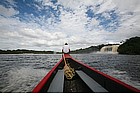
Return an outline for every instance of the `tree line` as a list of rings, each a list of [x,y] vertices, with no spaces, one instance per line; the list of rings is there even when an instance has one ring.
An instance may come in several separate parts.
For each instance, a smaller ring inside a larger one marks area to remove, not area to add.
[[[117,51],[120,53],[118,54],[125,54],[136,55],[134,54],[139,55],[140,55],[140,37],[133,37],[129,39],[128,39],[122,44],[120,45]]]
[[[55,52],[53,51],[42,51],[28,50],[22,49],[19,49],[15,50],[0,50],[0,54],[27,54],[25,53],[34,54],[52,54]]]

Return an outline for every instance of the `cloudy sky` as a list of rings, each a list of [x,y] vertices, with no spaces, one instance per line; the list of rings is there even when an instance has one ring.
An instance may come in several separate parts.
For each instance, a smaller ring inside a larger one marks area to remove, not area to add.
[[[96,45],[104,43],[117,43],[128,38],[135,36],[140,36],[140,0],[78,0],[1,0],[0,3],[0,48],[5,50],[10,49],[22,49],[43,50],[47,50],[60,51],[64,43],[68,42],[72,50],[75,49],[88,47],[92,45]]]

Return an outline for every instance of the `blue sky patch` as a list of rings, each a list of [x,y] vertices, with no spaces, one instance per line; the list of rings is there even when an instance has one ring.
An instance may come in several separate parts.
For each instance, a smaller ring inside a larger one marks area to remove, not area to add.
[[[115,10],[112,10],[108,12],[100,13],[98,14],[94,13],[94,7],[90,6],[87,7],[87,13],[86,11],[87,16],[89,19],[88,23],[90,23],[90,19],[91,21],[94,17],[99,23],[99,26],[103,26],[101,27],[108,31],[113,32],[119,27],[119,17],[116,13]],[[97,7],[101,6],[99,5],[97,6],[95,7]],[[88,24],[85,25],[88,27]],[[92,26],[93,28],[94,30],[94,26]],[[91,27],[90,30],[92,30]]]

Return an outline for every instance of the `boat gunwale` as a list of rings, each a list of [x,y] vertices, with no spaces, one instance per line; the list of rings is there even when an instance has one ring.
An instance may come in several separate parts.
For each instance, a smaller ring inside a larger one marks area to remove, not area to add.
[[[63,59],[62,57],[59,61],[59,63],[58,61],[55,65],[46,75],[37,85],[33,90],[33,91],[31,92],[36,93],[40,92],[46,83],[52,75],[54,72],[56,70],[63,60]]]
[[[111,76],[100,71],[95,69],[96,68],[91,67],[88,65],[82,62],[78,61],[72,57],[71,58],[74,62],[75,61],[81,65],[82,65],[88,69],[89,69],[95,72],[95,73],[99,73],[97,74],[101,75],[106,78],[111,80],[112,81],[116,82],[114,83],[118,83],[118,84],[123,86],[128,89],[133,91],[134,92],[139,92],[140,94],[140,90],[128,84],[127,84],[120,80]],[[69,58],[71,57],[67,57]]]

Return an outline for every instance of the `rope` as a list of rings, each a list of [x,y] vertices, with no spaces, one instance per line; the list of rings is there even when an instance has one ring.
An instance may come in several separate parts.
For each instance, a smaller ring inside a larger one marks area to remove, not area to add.
[[[71,80],[75,75],[75,72],[73,68],[72,69],[68,63],[67,65],[65,58],[64,54],[63,53],[64,63],[65,63],[64,70],[64,75],[65,75],[67,79]]]

